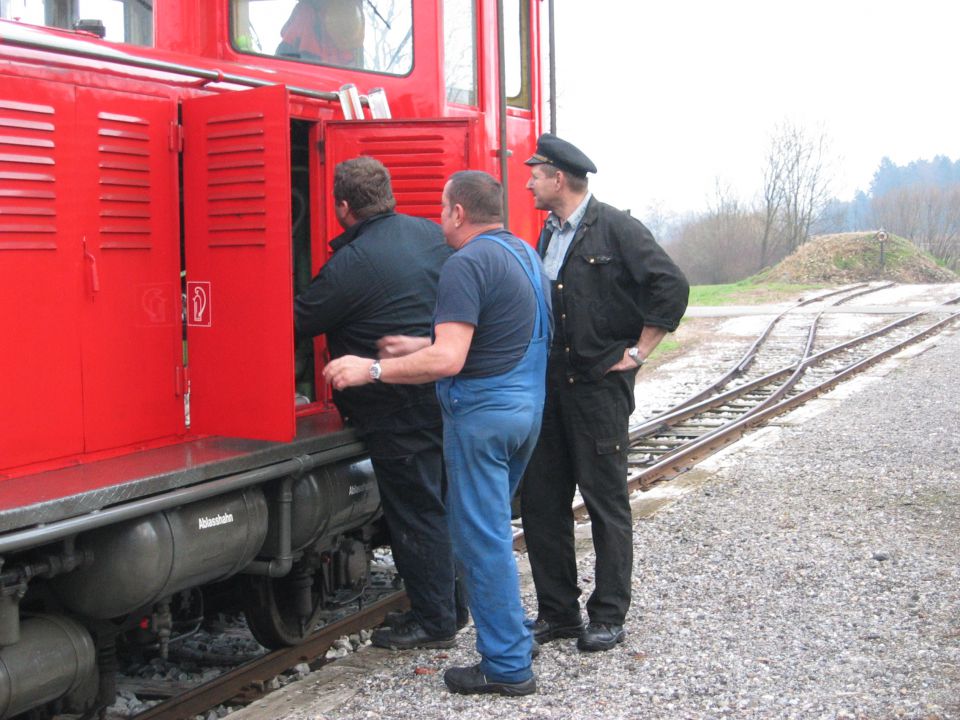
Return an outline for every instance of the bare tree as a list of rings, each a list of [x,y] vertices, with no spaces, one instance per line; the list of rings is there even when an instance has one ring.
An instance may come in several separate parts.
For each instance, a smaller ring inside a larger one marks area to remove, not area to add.
[[[759,240],[762,233],[762,222],[760,214],[745,208],[729,188],[718,181],[715,185],[715,194],[710,203],[709,211],[681,223],[676,233],[676,238],[670,247],[671,255],[684,271],[692,282],[712,284],[736,281],[752,274],[757,263]]]
[[[810,228],[823,212],[830,200],[829,191],[830,178],[827,163],[829,143],[824,132],[813,133],[790,121],[786,121],[777,128],[771,141],[763,174],[762,205],[761,213],[764,221],[764,228],[760,241],[759,270],[770,262],[790,254],[809,239]]]
[[[910,240],[951,267],[956,268],[960,262],[960,186],[952,185],[945,187],[926,185],[915,185],[892,190],[874,199],[871,206],[875,224]]]

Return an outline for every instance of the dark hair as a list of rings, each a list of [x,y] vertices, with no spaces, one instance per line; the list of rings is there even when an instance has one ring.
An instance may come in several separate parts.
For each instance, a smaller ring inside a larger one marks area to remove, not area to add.
[[[341,162],[335,167],[333,192],[336,202],[346,201],[354,215],[360,220],[395,210],[396,202],[392,192],[389,170],[376,158],[363,156]]]
[[[467,220],[474,224],[503,223],[503,201],[501,184],[487,172],[468,170],[457,172],[450,176],[447,187],[448,200],[451,208],[457,204],[462,205]]]
[[[558,172],[562,172],[566,181],[567,186],[572,192],[577,193],[585,192],[588,187],[588,178],[578,176],[548,163],[544,163],[540,165],[546,177],[554,177]]]

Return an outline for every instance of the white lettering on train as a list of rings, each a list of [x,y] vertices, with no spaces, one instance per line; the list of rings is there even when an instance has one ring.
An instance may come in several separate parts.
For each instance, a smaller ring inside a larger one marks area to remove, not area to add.
[[[225,513],[211,517],[201,517],[198,519],[199,527],[201,530],[209,528],[234,522],[234,516],[230,513]]]

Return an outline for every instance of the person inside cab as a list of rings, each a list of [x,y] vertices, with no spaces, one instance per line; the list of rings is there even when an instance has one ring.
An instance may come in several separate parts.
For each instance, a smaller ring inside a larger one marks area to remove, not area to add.
[[[275,55],[328,64],[361,68],[363,60],[363,47],[365,24],[360,0],[299,0],[281,31],[281,40]]]

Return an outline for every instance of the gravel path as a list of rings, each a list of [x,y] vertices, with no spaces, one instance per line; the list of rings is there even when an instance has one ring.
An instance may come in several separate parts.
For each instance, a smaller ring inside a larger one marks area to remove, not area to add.
[[[628,617],[628,641],[609,653],[580,654],[571,639],[547,644],[535,664],[539,693],[522,699],[455,696],[443,689],[442,670],[451,665],[475,663],[473,629],[461,633],[459,647],[448,652],[389,653],[369,648],[317,671],[265,705],[254,705],[230,717],[330,720],[521,718],[527,720],[570,718],[741,718],[960,719],[960,392],[955,369],[960,366],[960,334],[953,334],[911,360],[881,366],[857,393],[841,386],[842,403],[823,399],[756,434],[748,444],[728,451],[684,477],[685,497],[635,524],[634,606]],[[587,540],[581,570],[585,595],[590,592],[592,560]],[[535,612],[529,584],[524,603]]]

